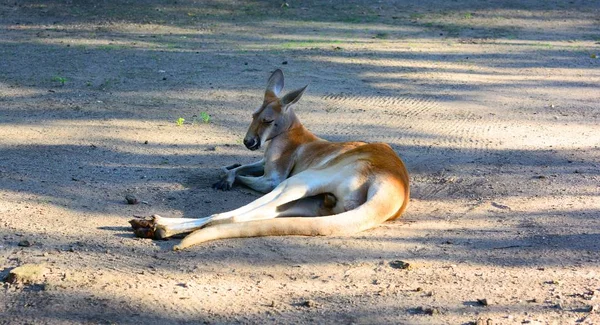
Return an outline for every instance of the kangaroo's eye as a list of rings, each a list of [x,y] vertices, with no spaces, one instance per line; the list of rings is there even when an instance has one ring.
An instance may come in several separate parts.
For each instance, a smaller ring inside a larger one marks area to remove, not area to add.
[[[274,120],[267,120],[265,118],[262,122],[266,124],[270,124],[273,123]]]

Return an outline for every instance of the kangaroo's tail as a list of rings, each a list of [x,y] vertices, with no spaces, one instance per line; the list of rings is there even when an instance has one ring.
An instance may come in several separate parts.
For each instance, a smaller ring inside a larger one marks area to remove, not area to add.
[[[371,228],[388,220],[398,218],[406,208],[409,198],[408,186],[404,187],[394,182],[387,182],[374,182],[369,188],[366,201],[356,209],[333,215],[321,217],[290,217],[260,220],[237,223],[218,224],[194,231],[182,240],[181,244],[174,246],[175,251],[205,242],[218,239],[269,236],[300,235],[305,236],[340,235],[352,234]]]

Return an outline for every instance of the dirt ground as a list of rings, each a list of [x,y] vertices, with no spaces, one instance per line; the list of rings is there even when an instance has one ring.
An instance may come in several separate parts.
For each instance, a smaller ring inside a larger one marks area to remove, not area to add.
[[[0,1],[0,277],[4,278],[14,267],[30,263],[43,266],[46,275],[32,283],[3,283],[0,289],[0,324],[160,324],[231,323],[266,324],[600,324],[600,2],[594,0],[554,1],[365,1],[193,1],[189,0],[19,1]],[[284,69],[288,90],[311,84],[295,111],[306,126],[320,136],[334,141],[357,140],[389,142],[405,161],[411,174],[412,199],[404,218],[349,237],[279,237],[221,240],[178,252],[170,250],[179,240],[157,241],[134,238],[126,222],[133,216],[199,217],[239,207],[260,195],[240,186],[227,193],[211,189],[222,165],[255,161],[261,153],[247,151],[241,143],[252,112],[261,102],[267,76],[276,68]],[[127,206],[124,197],[133,193],[143,203]],[[397,269],[397,260],[409,262],[411,269]]]

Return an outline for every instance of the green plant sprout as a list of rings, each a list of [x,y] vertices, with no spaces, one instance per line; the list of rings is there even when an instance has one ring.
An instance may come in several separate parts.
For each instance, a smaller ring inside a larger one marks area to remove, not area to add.
[[[194,115],[193,118],[192,125],[195,125],[196,123],[200,123],[200,121],[207,124],[210,123],[211,117],[207,112],[200,112],[199,115]]]
[[[211,117],[207,112],[201,112],[200,115],[200,117],[204,123],[210,123]]]
[[[184,124],[185,120],[186,119],[179,117],[181,118],[179,118],[175,121],[177,126],[182,126]]]
[[[52,81],[55,81],[60,83],[62,87],[63,86],[64,86],[67,80],[67,78],[59,76],[54,76],[52,79]]]

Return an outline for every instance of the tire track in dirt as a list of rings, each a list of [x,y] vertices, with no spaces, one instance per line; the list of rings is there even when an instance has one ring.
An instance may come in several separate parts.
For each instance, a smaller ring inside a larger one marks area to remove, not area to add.
[[[377,141],[395,143],[400,139],[405,143],[416,145],[423,145],[420,140],[421,135],[413,131],[411,126],[413,119],[436,110],[439,106],[435,100],[429,98],[373,95],[357,96],[343,93],[327,94],[322,97],[326,104],[326,112],[341,115],[342,120],[351,121],[340,129],[339,125],[326,125],[327,130],[335,135],[348,136],[346,141],[359,138],[368,141]],[[350,119],[343,116],[352,114]]]
[[[396,97],[376,95],[362,96],[354,96],[342,93],[336,94],[327,94],[321,98],[327,102],[332,103],[331,108],[328,112],[335,112],[346,107],[361,107],[368,110],[375,109],[378,111],[370,115],[373,117],[379,115],[378,113],[384,112],[393,116],[409,117],[416,116],[429,111],[438,107],[438,103],[430,99],[414,97]]]
[[[429,160],[430,164],[444,159],[448,151],[460,151],[462,158],[476,159],[490,155],[490,150],[498,147],[501,142],[491,140],[488,135],[495,130],[496,126],[483,123],[473,109],[462,108],[458,110],[450,105],[442,105],[433,99],[416,97],[398,97],[374,95],[362,96],[354,96],[343,93],[325,95],[321,98],[326,102],[327,112],[343,115],[350,114],[355,114],[355,118],[345,119],[352,121],[341,128],[329,124],[325,126],[328,132],[348,138],[352,137],[363,138],[369,141],[379,141],[425,148],[434,159]],[[438,178],[421,182],[422,186],[416,186],[415,191],[416,196],[424,200],[441,196],[455,181]]]
[[[438,116],[428,120],[420,121],[420,128],[435,130],[435,136],[428,150],[433,163],[437,162],[441,167],[432,168],[439,170],[443,166],[484,160],[494,154],[502,143],[494,140],[490,136],[501,126],[485,123],[474,113],[469,111],[459,114],[450,115],[446,114]],[[434,199],[448,196],[453,188],[465,186],[456,184],[462,182],[462,178],[449,175],[440,174],[438,176],[426,179],[423,185],[415,188],[414,196],[423,199]],[[449,157],[454,157],[452,162]]]
[[[450,113],[436,114],[427,119],[419,120],[419,128],[425,130],[434,130],[435,135],[428,147],[429,155],[431,159],[429,164],[436,163],[441,165],[432,169],[440,170],[444,166],[451,165],[455,163],[462,164],[468,161],[478,161],[490,156],[500,146],[501,142],[492,140],[490,136],[498,126],[489,124],[481,120],[475,112],[463,110],[457,114]],[[422,199],[433,199],[446,197],[456,186],[465,186],[464,184],[458,185],[463,179],[443,174],[425,179],[421,186],[417,186],[413,192],[415,197]],[[455,157],[453,162],[449,157]]]

